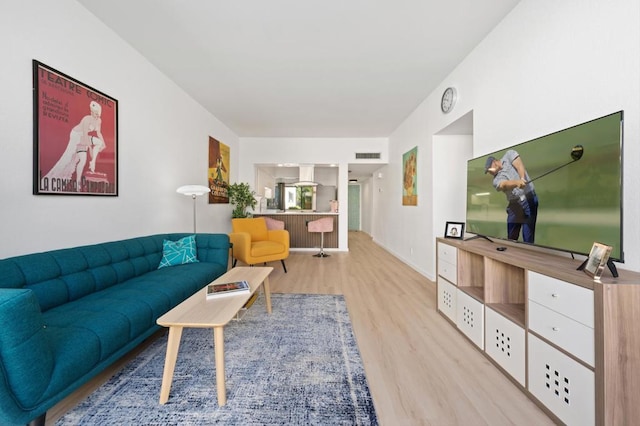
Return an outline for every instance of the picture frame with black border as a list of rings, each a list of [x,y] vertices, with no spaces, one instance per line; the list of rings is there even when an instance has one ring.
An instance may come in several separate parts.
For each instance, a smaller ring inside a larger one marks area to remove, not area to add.
[[[118,176],[118,100],[53,68],[34,59],[32,63],[33,89],[33,195],[117,196],[119,191]]]
[[[445,238],[459,239],[463,239],[464,235],[464,231],[465,223],[463,222],[453,222],[447,221],[446,224],[444,235]]]
[[[588,257],[584,264],[583,271],[588,275],[596,280],[600,279],[606,266],[607,266],[612,247],[598,242],[594,242]]]

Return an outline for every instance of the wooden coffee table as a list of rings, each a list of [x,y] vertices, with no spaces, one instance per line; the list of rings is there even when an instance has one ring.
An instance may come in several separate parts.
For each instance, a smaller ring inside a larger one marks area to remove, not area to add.
[[[224,327],[238,312],[252,295],[262,286],[265,295],[266,307],[268,314],[272,312],[270,294],[269,275],[273,269],[272,267],[237,267],[230,270],[211,283],[220,283],[245,280],[249,283],[251,289],[250,293],[207,299],[205,287],[159,318],[157,322],[160,326],[169,327],[168,342],[160,398],[160,405],[168,401],[174,371],[182,333],[183,327],[204,328],[213,328],[218,404],[221,406],[226,404],[226,396],[224,358]]]

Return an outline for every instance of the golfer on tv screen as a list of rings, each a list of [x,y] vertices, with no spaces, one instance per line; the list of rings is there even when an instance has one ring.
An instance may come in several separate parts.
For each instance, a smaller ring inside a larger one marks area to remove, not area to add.
[[[538,201],[533,184],[530,179],[523,162],[516,150],[508,150],[500,160],[492,156],[488,157],[485,163],[485,174],[490,173],[493,177],[493,185],[496,190],[503,192],[506,196],[508,203],[506,210],[507,214],[507,226],[508,240],[518,241],[522,229],[523,242],[534,243],[538,206]]]

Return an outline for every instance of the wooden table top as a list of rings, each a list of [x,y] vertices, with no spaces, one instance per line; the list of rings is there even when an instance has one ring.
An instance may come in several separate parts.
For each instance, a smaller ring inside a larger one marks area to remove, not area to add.
[[[272,267],[234,267],[211,283],[221,283],[245,280],[250,284],[251,292],[206,299],[206,286],[197,292],[174,308],[163,315],[157,320],[157,324],[166,327],[174,326],[200,328],[212,328],[226,325],[236,314],[270,274],[273,269]]]

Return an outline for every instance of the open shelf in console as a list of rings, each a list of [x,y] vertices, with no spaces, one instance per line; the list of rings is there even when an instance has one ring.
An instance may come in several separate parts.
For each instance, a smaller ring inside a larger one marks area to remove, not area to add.
[[[525,327],[525,270],[519,267],[489,258],[485,258],[485,270],[486,274],[485,283],[485,304],[523,328]]]
[[[485,302],[485,260],[484,256],[463,250],[458,250],[458,288],[471,296],[481,302]]]

